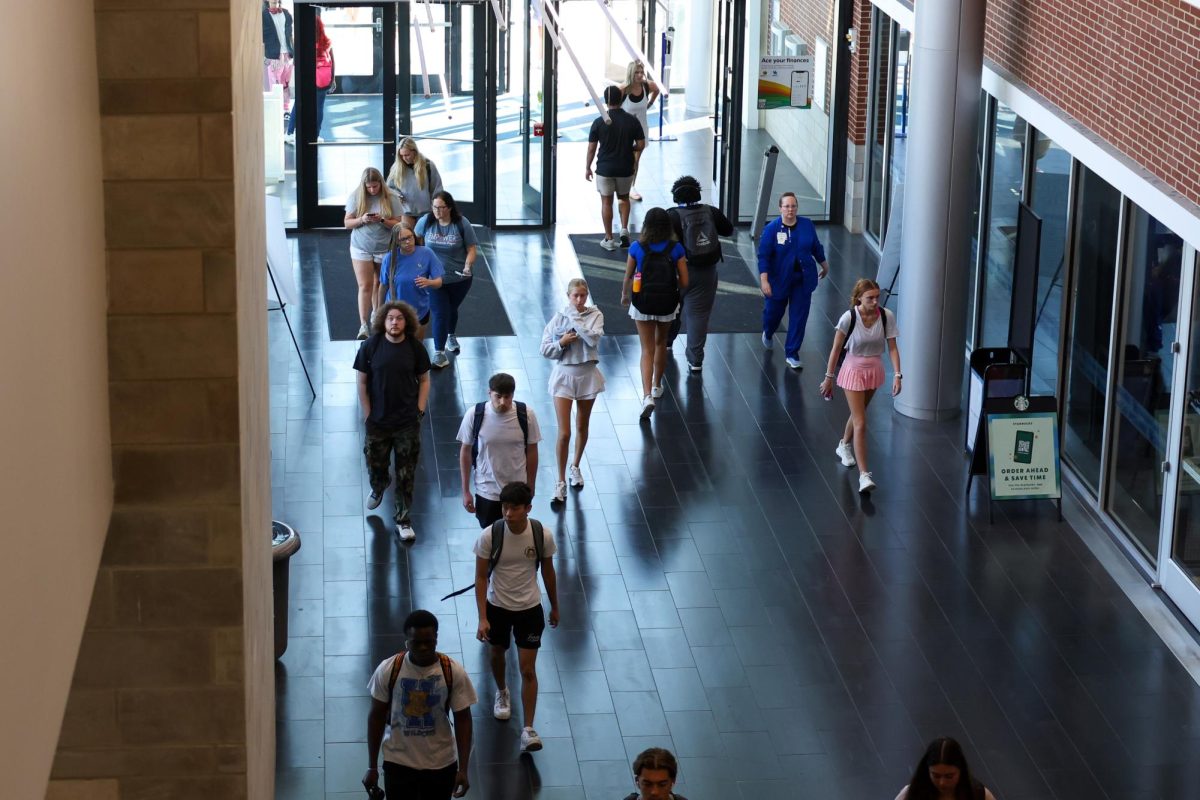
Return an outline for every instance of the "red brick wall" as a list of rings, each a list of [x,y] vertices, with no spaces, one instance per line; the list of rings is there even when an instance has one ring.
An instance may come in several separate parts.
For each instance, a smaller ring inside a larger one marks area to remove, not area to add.
[[[851,143],[858,145],[865,144],[867,137],[867,123],[870,74],[869,66],[871,47],[871,13],[872,5],[870,0],[842,0],[854,4],[852,23],[857,35],[856,51],[850,55],[849,72],[849,87],[846,107],[848,116],[847,136]],[[843,42],[836,42],[837,47],[845,46]]]
[[[1079,122],[1194,202],[1200,203],[1200,8],[1176,0],[988,0],[985,54]]]

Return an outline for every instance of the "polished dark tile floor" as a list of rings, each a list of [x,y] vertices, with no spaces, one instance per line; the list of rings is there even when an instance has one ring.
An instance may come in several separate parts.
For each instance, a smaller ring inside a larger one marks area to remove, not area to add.
[[[610,800],[630,792],[630,757],[649,744],[669,747],[681,757],[680,793],[697,798],[889,798],[895,796],[928,739],[946,733],[965,742],[974,766],[1001,800],[1195,798],[1200,778],[1200,690],[1070,526],[1056,524],[1050,506],[1000,506],[991,525],[980,493],[964,503],[961,422],[924,424],[895,415],[884,396],[870,410],[870,440],[879,490],[865,502],[832,452],[846,412],[842,399],[823,403],[815,389],[833,324],[853,280],[872,263],[864,245],[840,230],[825,230],[833,275],[816,299],[803,356],[809,368],[795,374],[751,335],[714,335],[702,378],[680,372],[681,351],[667,374],[666,392],[650,425],[638,425],[637,340],[609,337],[602,348],[609,389],[597,404],[583,470],[587,483],[558,513],[549,509],[553,447],[543,444],[535,513],[558,534],[562,626],[547,635],[538,666],[541,688],[537,725],[547,747],[535,756],[517,756],[518,723],[492,720],[485,654],[472,635],[476,621],[471,599],[440,603],[440,596],[471,581],[474,518],[459,507],[455,431],[466,406],[484,397],[486,377],[499,369],[512,372],[551,442],[556,428],[544,385],[551,366],[537,354],[539,333],[577,268],[563,225],[557,232],[500,234],[486,248],[517,336],[467,341],[452,367],[434,374],[414,516],[419,536],[414,546],[399,546],[384,516],[367,515],[351,343],[328,343],[314,246],[297,241],[303,303],[289,312],[320,393],[313,402],[279,314],[271,314],[271,419],[275,516],[300,530],[304,545],[291,564],[290,647],[278,666],[278,799],[361,797],[368,677],[375,664],[401,646],[400,622],[411,608],[426,607],[441,617],[441,648],[466,664],[479,691],[470,797]]]

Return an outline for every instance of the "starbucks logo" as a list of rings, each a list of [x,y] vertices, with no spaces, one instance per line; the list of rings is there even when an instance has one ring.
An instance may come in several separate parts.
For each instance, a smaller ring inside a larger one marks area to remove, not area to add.
[[[1027,410],[1030,406],[1029,399],[1023,395],[1019,395],[1013,399],[1013,403],[1016,410],[1023,412]]]

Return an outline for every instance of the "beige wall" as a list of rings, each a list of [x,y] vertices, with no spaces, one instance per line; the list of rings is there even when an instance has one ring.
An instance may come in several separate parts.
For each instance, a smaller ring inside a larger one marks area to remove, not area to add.
[[[0,759],[4,797],[35,798],[44,792],[110,514],[112,489],[108,412],[102,186],[93,16],[69,0],[45,0],[37,3],[5,4],[5,45],[0,50],[5,116],[0,128],[0,244],[0,382],[0,543],[0,709]]]

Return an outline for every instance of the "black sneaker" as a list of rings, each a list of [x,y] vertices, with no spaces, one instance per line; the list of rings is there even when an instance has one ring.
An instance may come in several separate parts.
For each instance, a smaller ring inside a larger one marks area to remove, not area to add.
[[[628,248],[630,245],[630,239],[628,230],[623,230],[620,234],[620,248]]]
[[[373,490],[368,497],[366,507],[370,510],[376,509],[380,504],[382,500],[383,494],[382,492],[377,492]]]

